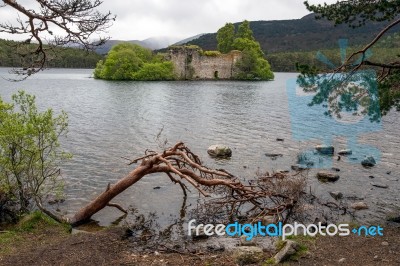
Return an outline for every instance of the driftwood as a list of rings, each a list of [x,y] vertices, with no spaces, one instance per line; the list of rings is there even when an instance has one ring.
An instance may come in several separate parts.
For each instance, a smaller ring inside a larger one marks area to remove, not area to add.
[[[285,212],[290,212],[296,203],[299,195],[299,187],[302,187],[302,179],[286,179],[287,174],[277,173],[271,175],[267,173],[259,176],[254,182],[250,182],[246,185],[233,175],[222,169],[215,170],[205,167],[197,156],[187,147],[182,143],[177,143],[176,145],[159,153],[151,151],[146,151],[145,156],[141,157],[130,162],[129,164],[141,163],[135,169],[116,183],[112,185],[109,184],[105,191],[77,212],[73,217],[69,218],[60,217],[44,209],[41,204],[37,204],[42,210],[57,220],[76,225],[86,222],[96,213],[107,206],[116,207],[122,211],[125,209],[114,203],[110,203],[112,199],[134,184],[142,178],[147,175],[155,173],[165,173],[168,178],[173,182],[180,185],[185,196],[191,187],[198,191],[202,196],[210,198],[209,204],[220,205],[229,205],[234,210],[246,203],[251,217],[255,218],[264,215],[280,215]]]

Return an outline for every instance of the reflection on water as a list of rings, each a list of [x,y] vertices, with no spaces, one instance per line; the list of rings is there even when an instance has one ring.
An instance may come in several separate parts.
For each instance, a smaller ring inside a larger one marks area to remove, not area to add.
[[[187,82],[111,82],[92,79],[90,70],[48,70],[18,84],[0,80],[0,95],[7,100],[19,88],[37,96],[39,108],[52,108],[58,111],[63,109],[68,113],[70,121],[68,138],[62,141],[67,150],[74,154],[74,158],[63,167],[63,175],[67,183],[67,201],[59,207],[71,213],[103,191],[109,182],[113,183],[132,169],[122,157],[134,158],[142,155],[146,149],[159,149],[155,138],[160,129],[164,128],[162,138],[168,140],[170,145],[182,140],[211,167],[223,168],[239,176],[253,177],[258,169],[285,170],[296,162],[298,153],[321,143],[321,139],[296,140],[292,137],[286,81],[297,76],[295,74],[277,73],[274,82],[231,82],[227,81]],[[382,119],[382,131],[370,132],[358,136],[358,143],[373,146],[382,151],[379,165],[372,169],[366,169],[357,164],[352,164],[342,161],[334,161],[333,166],[341,169],[339,182],[332,184],[319,184],[311,170],[309,182],[316,194],[329,199],[329,191],[341,191],[346,195],[359,195],[372,207],[358,218],[373,219],[383,217],[387,211],[398,208],[400,200],[399,192],[400,157],[398,150],[400,143],[398,114],[392,113]],[[164,175],[156,174],[143,179],[114,200],[123,206],[136,208],[145,213],[156,212],[161,226],[179,217],[183,198],[180,187],[172,184]],[[229,160],[215,161],[207,156],[206,147],[218,143],[228,144],[233,149],[233,157]],[[108,208],[103,210],[94,217],[101,224],[109,224],[120,216],[117,209]],[[384,182],[390,184],[387,190],[371,187],[369,176],[375,176],[374,182]],[[348,140],[336,136],[332,141],[337,149],[345,148]],[[307,123],[302,130],[309,132],[321,130],[321,125]],[[266,157],[265,153],[284,154],[275,160]],[[197,193],[188,197],[188,204],[195,204]],[[7,75],[6,69],[0,69],[1,76]],[[278,142],[277,137],[285,140]]]

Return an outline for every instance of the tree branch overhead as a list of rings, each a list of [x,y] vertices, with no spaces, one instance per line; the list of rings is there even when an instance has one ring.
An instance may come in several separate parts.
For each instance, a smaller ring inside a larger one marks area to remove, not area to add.
[[[18,12],[18,17],[14,23],[0,23],[0,32],[22,35],[28,37],[25,41],[17,45],[16,52],[20,55],[22,68],[13,70],[13,73],[19,75],[21,80],[44,69],[47,61],[51,60],[49,53],[53,47],[77,46],[87,50],[91,50],[100,45],[104,44],[108,37],[99,37],[94,35],[105,33],[115,19],[115,17],[109,12],[103,14],[96,10],[103,2],[99,0],[67,0],[53,1],[39,0],[33,1],[32,6],[22,5],[20,1],[12,0],[3,0],[4,5],[1,8],[11,7]]]

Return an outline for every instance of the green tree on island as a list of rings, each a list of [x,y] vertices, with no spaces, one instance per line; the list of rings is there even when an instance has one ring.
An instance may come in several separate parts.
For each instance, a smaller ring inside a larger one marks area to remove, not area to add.
[[[218,46],[218,50],[223,53],[227,53],[232,50],[233,44],[233,42],[235,38],[235,28],[233,24],[231,23],[226,23],[226,25],[218,30],[217,35]]]
[[[245,20],[239,25],[238,30],[236,36],[237,38],[241,38],[255,41],[252,30],[250,29],[250,25],[249,21]]]
[[[239,70],[235,78],[241,80],[270,80],[274,78],[274,75],[267,60],[264,58],[264,54],[258,41],[256,41],[250,28],[250,24],[246,19],[238,28],[237,32],[235,34],[235,29],[233,24],[229,23],[217,31],[218,50],[223,53],[226,53],[233,50],[238,50],[242,52],[242,58],[236,63]]]
[[[175,79],[172,62],[164,61],[162,57],[153,54],[151,50],[148,49],[135,44],[125,43],[121,43],[114,46],[109,52],[104,61],[102,60],[98,62],[94,74],[95,78],[110,80],[173,80]]]

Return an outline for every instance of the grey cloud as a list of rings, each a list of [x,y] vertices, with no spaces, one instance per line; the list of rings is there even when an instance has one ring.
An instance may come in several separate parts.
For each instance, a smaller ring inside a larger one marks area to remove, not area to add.
[[[172,36],[187,37],[201,33],[214,32],[227,22],[238,22],[245,19],[252,20],[271,20],[296,18],[300,18],[308,13],[303,4],[303,0],[250,0],[246,1],[240,0],[184,0],[133,0],[129,1],[125,0],[105,0],[99,9],[104,12],[110,11],[117,16],[117,20],[109,30],[109,35],[115,39],[143,39],[154,36]],[[0,8],[0,21],[4,22],[16,18],[16,12],[6,11],[6,8]],[[24,0],[19,0],[18,2],[31,5],[36,1]],[[320,3],[325,2],[320,0],[312,0],[311,3]]]

